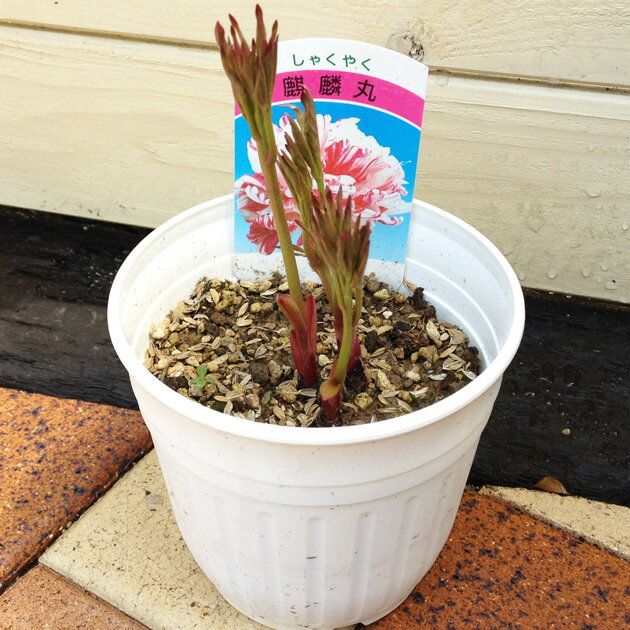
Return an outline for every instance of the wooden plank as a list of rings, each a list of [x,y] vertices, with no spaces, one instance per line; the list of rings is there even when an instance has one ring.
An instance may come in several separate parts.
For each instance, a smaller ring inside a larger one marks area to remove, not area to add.
[[[281,17],[281,35],[285,39],[308,36],[327,36],[361,40],[394,47],[406,53],[420,43],[424,49],[426,62],[434,69],[492,75],[529,77],[552,82],[571,82],[630,87],[630,8],[625,0],[608,0],[597,2],[590,0],[498,0],[494,2],[445,2],[441,0],[353,0],[341,3],[337,0],[321,0],[315,7],[305,0],[291,3],[290,8],[280,0],[268,0],[264,7],[270,17]],[[213,41],[213,25],[217,19],[224,20],[229,9],[249,30],[253,27],[251,0],[233,0],[229,6],[203,0],[111,0],[106,3],[87,3],[83,0],[3,0],[0,10],[0,22],[181,42],[207,46]]]
[[[470,483],[530,487],[547,474],[559,478],[573,493],[595,499],[628,504],[627,480],[628,460],[627,411],[630,407],[630,360],[630,308],[560,296],[526,295],[527,320],[522,345],[507,372],[490,421],[483,433],[469,479]],[[106,301],[113,276],[130,249],[144,236],[146,230],[45,213],[33,213],[0,208],[0,287],[0,386],[127,407],[136,405],[125,369],[114,354],[106,328]],[[561,433],[569,427],[571,435]]]
[[[0,203],[151,226],[200,201],[225,193],[231,186],[231,97],[216,52],[6,27],[0,29],[0,79],[4,87],[0,108]],[[507,254],[525,286],[630,302],[628,139],[630,135],[628,98],[620,94],[438,76],[430,82],[417,196],[453,212],[477,226]]]
[[[4,88],[0,104],[0,203],[143,225],[156,225],[180,210],[230,190],[232,156],[230,87],[220,68],[219,56],[211,51],[39,31],[0,27],[0,81]]]
[[[92,222],[73,217],[8,209],[0,206],[1,227],[0,252],[0,387],[8,387],[66,398],[105,402],[128,408],[137,408],[127,373],[115,353],[107,330],[106,311],[108,294],[115,274],[129,252],[149,230],[98,221]]]
[[[523,286],[630,303],[630,106],[629,96],[508,83],[440,77],[429,86],[419,177],[416,196],[456,214],[482,231],[498,245],[514,267]]]

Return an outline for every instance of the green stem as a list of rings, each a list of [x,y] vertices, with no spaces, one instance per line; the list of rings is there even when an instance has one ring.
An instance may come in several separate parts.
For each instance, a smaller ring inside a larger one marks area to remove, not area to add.
[[[351,356],[353,342],[354,328],[353,324],[352,299],[350,295],[350,300],[341,300],[342,321],[343,331],[337,359],[335,366],[335,372],[332,376],[333,382],[337,385],[343,384]],[[343,294],[345,298],[351,291],[350,287],[346,286]]]
[[[289,293],[300,311],[302,317],[306,319],[306,313],[297,264],[283,203],[276,170],[277,151],[271,115],[264,122],[263,136],[258,144],[261,166],[266,185],[285,269],[289,288]]]

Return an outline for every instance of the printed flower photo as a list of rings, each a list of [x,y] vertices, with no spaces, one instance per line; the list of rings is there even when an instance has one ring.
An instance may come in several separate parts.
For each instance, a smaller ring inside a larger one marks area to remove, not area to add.
[[[345,199],[349,194],[353,197],[355,213],[372,226],[371,255],[381,259],[404,263],[410,209],[421,130],[406,121],[379,110],[355,106],[345,103],[317,102],[318,133],[326,184],[335,192],[341,187]],[[270,254],[278,250],[278,239],[256,145],[249,133],[244,119],[240,115],[236,120],[237,145],[236,150],[236,251]],[[301,246],[301,235],[298,223],[299,213],[288,186],[279,173],[280,183],[287,219],[296,244]],[[288,108],[280,108],[276,111],[274,128],[279,152],[285,149],[285,133],[290,131]],[[313,191],[317,194],[314,182]]]
[[[352,195],[356,214],[361,216],[362,220],[371,224],[398,225],[402,220],[401,214],[406,210],[406,205],[401,199],[407,194],[405,174],[401,164],[391,153],[389,148],[381,146],[372,136],[368,136],[360,130],[358,118],[347,118],[333,121],[330,115],[317,114],[322,160],[326,183],[335,193],[341,186],[345,197]],[[247,238],[257,246],[259,253],[270,254],[277,248],[278,242],[268,197],[255,143],[251,139],[248,145],[248,156],[253,173],[238,178],[236,186],[238,208],[249,225]],[[298,231],[299,212],[281,175],[280,182],[288,221],[292,232]],[[284,134],[290,131],[288,115],[284,115],[275,127],[276,136],[279,152],[285,148]]]

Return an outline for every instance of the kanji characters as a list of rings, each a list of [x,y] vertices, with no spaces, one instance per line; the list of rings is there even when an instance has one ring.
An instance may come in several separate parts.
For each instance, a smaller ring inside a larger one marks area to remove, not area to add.
[[[320,77],[319,94],[323,96],[341,95],[341,75],[323,75]]]
[[[358,98],[362,96],[367,96],[369,102],[373,102],[376,100],[376,96],[374,94],[374,90],[375,86],[366,79],[365,80],[357,82],[357,86],[358,92],[352,96],[354,98]]]
[[[293,76],[286,76],[283,80],[284,97],[299,97],[305,91],[304,80],[302,75],[297,75]]]

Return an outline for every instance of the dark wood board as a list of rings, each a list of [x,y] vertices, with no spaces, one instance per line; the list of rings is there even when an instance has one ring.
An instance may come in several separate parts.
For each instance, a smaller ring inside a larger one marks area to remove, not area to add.
[[[625,505],[630,505],[630,308],[609,303],[526,290],[526,324],[523,340],[515,358],[507,371],[491,418],[481,440],[471,473],[470,483],[531,487],[542,477],[551,476],[561,480],[572,494]],[[570,435],[563,435],[562,429],[570,429]]]
[[[474,485],[490,484],[531,487],[541,478],[550,475],[561,480],[572,494],[630,506],[630,439],[627,432],[630,413],[630,307],[528,290],[526,294],[527,320],[523,343],[507,373],[492,416],[480,442],[469,480]],[[149,230],[57,215],[0,207],[0,385],[67,398],[75,398],[133,408],[137,408],[125,371],[111,347],[106,324],[106,301],[112,279],[127,254]],[[568,427],[570,436],[561,432]]]
[[[58,215],[3,208],[0,212],[0,385],[66,398],[76,398],[137,409],[126,373],[113,350],[107,329],[106,312],[108,293],[115,274],[125,257],[149,230],[106,223],[88,221]]]

